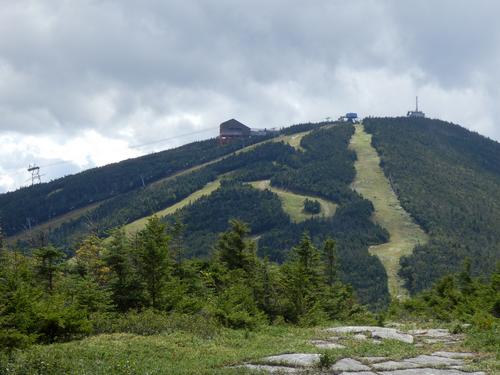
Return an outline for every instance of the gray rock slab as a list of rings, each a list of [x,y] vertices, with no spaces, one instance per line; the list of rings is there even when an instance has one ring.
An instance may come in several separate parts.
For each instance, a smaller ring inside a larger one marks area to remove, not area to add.
[[[369,367],[354,359],[350,358],[345,358],[338,361],[333,365],[329,369],[335,372],[339,372],[346,371],[344,372],[366,371],[370,371],[370,367]]]
[[[397,330],[393,329],[384,329],[382,330],[377,330],[372,332],[372,337],[376,338],[389,339],[397,340],[403,342],[411,344],[414,342],[414,337],[411,335],[399,332]]]
[[[376,363],[372,364],[372,368],[378,371],[389,370],[398,370],[415,368],[419,367],[419,365],[414,363],[402,361],[385,361],[387,362]]]
[[[344,326],[342,327],[336,327],[328,328],[325,330],[331,333],[344,334],[353,333],[357,334],[365,332],[371,332],[373,338],[377,338],[388,339],[392,339],[400,341],[407,343],[413,343],[414,339],[412,335],[400,332],[396,328],[391,328],[372,326]]]
[[[471,373],[458,370],[454,369],[444,369],[422,368],[416,369],[408,369],[402,370],[386,371],[378,372],[379,375],[487,375],[483,372],[475,372]]]
[[[385,361],[388,359],[385,357],[379,357],[374,356],[370,357],[363,357],[357,358],[361,361],[365,363],[369,363],[369,364],[381,362]]]
[[[463,361],[459,359],[455,359],[436,356],[432,355],[433,356],[427,355],[421,355],[416,357],[412,358],[405,359],[404,362],[408,362],[420,365],[422,367],[444,366],[448,366],[463,365]]]
[[[474,353],[462,352],[453,352],[440,351],[432,353],[433,356],[446,357],[444,358],[460,359],[471,358],[475,356]]]
[[[368,371],[363,371],[359,372],[343,372],[339,375],[376,375],[376,373]]]
[[[424,336],[433,337],[435,338],[440,337],[449,336],[450,334],[449,330],[445,329],[421,329],[417,330],[411,330],[407,332],[412,335]]]
[[[324,340],[312,340],[310,343],[319,349],[343,349],[346,347],[345,346],[340,344]]]
[[[383,327],[369,326],[340,326],[342,327],[337,327],[327,328],[326,331],[329,332],[333,333],[342,334],[355,333],[370,332],[377,329],[382,328]]]
[[[302,353],[292,353],[286,354],[266,357],[262,359],[269,364],[275,364],[295,366],[300,366],[305,367],[312,366],[318,363],[320,359],[320,354]]]
[[[260,365],[248,364],[244,364],[246,365],[239,366],[237,367],[244,368],[275,374],[281,374],[298,373],[299,369],[291,367],[279,366]]]

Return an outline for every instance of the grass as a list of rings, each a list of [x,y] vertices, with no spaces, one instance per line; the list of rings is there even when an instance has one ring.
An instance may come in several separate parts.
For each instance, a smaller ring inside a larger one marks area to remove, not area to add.
[[[303,137],[310,133],[312,131],[304,131],[306,132],[302,132],[290,135],[282,135],[272,140],[275,142],[283,142],[288,144],[293,147],[297,150],[304,151],[300,144]]]
[[[332,217],[335,213],[337,206],[335,203],[316,197],[297,194],[270,186],[270,180],[254,181],[250,183],[253,187],[262,190],[267,189],[277,194],[282,203],[283,210],[288,214],[293,222],[298,223],[313,218],[321,218]],[[316,200],[321,204],[321,212],[318,214],[308,214],[303,211],[304,203],[305,199]]]
[[[0,373],[19,374],[44,374],[48,375],[63,374],[99,375],[132,374],[156,374],[185,375],[190,374],[215,375],[256,374],[249,370],[232,367],[247,362],[262,363],[262,357],[286,353],[319,353],[331,364],[342,358],[358,358],[376,356],[386,357],[390,360],[399,360],[437,351],[473,351],[479,349],[479,355],[473,359],[466,361],[466,370],[485,371],[489,374],[496,374],[499,369],[498,355],[490,350],[483,352],[479,348],[471,347],[467,342],[449,346],[442,344],[426,344],[420,347],[393,340],[384,340],[379,344],[354,339],[353,335],[344,335],[340,342],[347,346],[343,349],[318,350],[308,342],[312,339],[326,339],[332,335],[324,331],[324,327],[304,328],[280,325],[276,326],[265,326],[256,331],[233,330],[222,328],[215,333],[207,335],[203,330],[198,332],[199,325],[194,323],[193,327],[148,336],[126,333],[103,334],[72,342],[47,345],[38,345],[22,351],[14,352],[8,371],[3,370],[0,361]]]
[[[163,217],[174,213],[185,206],[191,204],[195,202],[203,196],[207,196],[219,188],[221,184],[220,179],[214,181],[207,184],[206,186],[171,206],[170,206],[153,214],[159,217]],[[151,216],[147,216],[130,223],[124,226],[124,230],[125,230],[127,234],[134,234],[144,228],[148,220],[152,215]]]
[[[214,337],[205,337],[189,332],[179,332],[149,336],[142,336],[122,333],[100,335],[73,342],[43,346],[36,346],[15,354],[15,360],[9,373],[18,374],[89,374],[103,374],[107,375],[120,374],[167,374],[171,375],[204,374],[235,374],[250,373],[246,370],[228,367],[238,365],[244,362],[257,360],[265,356],[288,352],[315,352],[314,348],[306,342],[314,334],[314,329],[279,326],[264,327],[256,332],[224,329]]]
[[[376,151],[371,144],[371,135],[365,132],[362,124],[356,126],[356,130],[351,140],[350,148],[356,152],[358,158],[355,164],[356,172],[356,178],[351,187],[374,204],[375,211],[373,220],[388,231],[390,235],[390,242],[370,247],[370,253],[378,256],[385,268],[388,276],[389,291],[392,296],[399,299],[407,297],[408,293],[404,287],[402,281],[398,276],[400,257],[410,255],[417,244],[427,242],[428,238],[425,232],[415,223],[407,212],[402,208],[396,195],[393,190],[380,165],[380,159]]]

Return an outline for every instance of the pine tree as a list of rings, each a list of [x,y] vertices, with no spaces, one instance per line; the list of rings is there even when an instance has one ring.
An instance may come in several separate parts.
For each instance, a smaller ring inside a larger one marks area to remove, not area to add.
[[[107,253],[104,259],[106,264],[110,270],[110,287],[112,294],[113,302],[120,311],[125,311],[132,308],[139,308],[144,302],[144,288],[143,283],[139,278],[130,242],[123,229],[117,229],[112,232],[107,247]]]
[[[244,239],[249,233],[249,229],[247,225],[237,220],[231,220],[230,223],[231,229],[220,236],[215,247],[215,251],[218,257],[218,259],[227,269],[232,270],[241,269],[251,273],[255,266],[256,257],[255,256],[255,243],[249,243]]]
[[[91,235],[84,239],[82,243],[76,251],[75,257],[77,268],[77,272],[82,276],[88,276],[102,286],[105,284],[109,276],[109,269],[106,265],[103,258],[104,247],[101,239],[94,235]]]
[[[148,222],[145,228],[138,233],[138,250],[139,272],[145,283],[151,307],[159,308],[161,303],[161,293],[169,277],[171,265],[169,250],[169,237],[166,233],[166,224],[162,223],[157,216],[153,216]]]
[[[54,286],[54,280],[58,270],[59,270],[60,264],[64,257],[64,253],[60,250],[50,245],[39,249],[34,252],[35,264],[35,271],[40,280],[44,282],[46,286],[46,290],[50,293],[52,293]]]
[[[293,322],[307,324],[316,323],[325,317],[324,313],[321,309],[321,297],[325,286],[324,271],[319,252],[313,244],[310,238],[305,232],[298,246],[292,249],[290,260],[286,262],[282,269],[284,278],[285,292],[288,303],[287,313],[288,319]]]
[[[327,281],[328,285],[332,286],[338,279],[338,267],[337,260],[336,241],[328,237],[324,244],[323,249],[323,259],[325,266],[325,274]]]

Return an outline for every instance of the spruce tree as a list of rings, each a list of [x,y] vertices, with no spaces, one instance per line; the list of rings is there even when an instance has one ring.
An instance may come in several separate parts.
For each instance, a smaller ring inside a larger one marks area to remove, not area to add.
[[[54,289],[54,280],[59,269],[60,264],[64,257],[64,253],[60,250],[50,245],[39,249],[34,252],[35,264],[35,270],[36,274],[41,281],[45,284],[47,290],[50,294]]]
[[[143,282],[140,280],[134,256],[130,242],[123,229],[116,229],[111,234],[107,247],[107,253],[104,259],[106,264],[110,270],[110,287],[112,294],[113,301],[119,311],[125,311],[132,308],[138,308],[144,303]]]
[[[313,244],[310,237],[304,233],[300,243],[292,249],[290,258],[285,264],[282,269],[283,273],[283,280],[287,302],[287,318],[293,322],[306,324],[315,323],[326,315],[321,309],[321,299],[325,284],[324,273],[324,269],[319,252]]]
[[[170,238],[166,233],[166,224],[162,223],[157,216],[153,216],[148,222],[145,228],[138,233],[138,250],[139,270],[142,280],[144,280],[149,299],[150,305],[155,308],[159,308],[161,303],[161,297],[162,291],[169,277],[171,266],[169,251],[169,242]]]
[[[338,279],[338,274],[337,276],[338,271],[336,243],[335,239],[327,238],[324,244],[323,249],[323,259],[325,266],[325,274],[328,285],[332,286]]]
[[[255,244],[246,242],[245,238],[249,233],[249,229],[247,225],[237,220],[231,220],[230,223],[231,229],[220,236],[216,244],[215,249],[218,259],[227,269],[232,270],[241,269],[251,273],[255,265]]]

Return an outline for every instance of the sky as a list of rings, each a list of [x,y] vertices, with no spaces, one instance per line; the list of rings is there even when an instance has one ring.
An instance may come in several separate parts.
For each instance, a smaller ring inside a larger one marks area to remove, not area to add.
[[[86,169],[216,136],[218,124],[233,117],[252,127],[280,127],[302,122],[316,121],[354,111],[363,116],[401,116],[414,107],[415,96],[419,95],[420,107],[428,116],[456,123],[500,141],[500,2],[493,0],[314,0],[310,1],[286,0],[113,0],[0,0],[0,192],[10,191],[30,183],[27,166],[34,163],[41,166],[42,180],[46,181]]]

